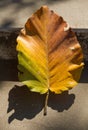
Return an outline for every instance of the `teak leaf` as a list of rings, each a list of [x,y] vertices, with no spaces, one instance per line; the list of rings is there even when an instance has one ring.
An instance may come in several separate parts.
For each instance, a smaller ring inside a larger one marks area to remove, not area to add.
[[[82,50],[73,31],[69,28],[67,23],[65,22],[61,16],[59,16],[52,11],[49,10],[47,6],[43,6],[29,18],[25,25],[25,28],[21,30],[21,31],[17,39],[18,45],[17,43],[18,58],[19,66],[18,64],[19,74],[19,80],[29,87],[31,91],[33,91],[38,92],[42,94],[47,93],[47,95],[49,94],[49,90],[58,94],[59,94],[70,89],[76,85],[80,77],[81,71],[83,67],[83,61],[82,63],[83,57]],[[47,105],[47,100],[46,103]]]

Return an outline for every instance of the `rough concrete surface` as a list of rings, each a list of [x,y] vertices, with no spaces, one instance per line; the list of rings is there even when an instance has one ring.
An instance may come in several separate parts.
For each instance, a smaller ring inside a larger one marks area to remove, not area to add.
[[[50,9],[55,11],[58,14],[64,17],[64,18],[69,24],[72,28],[87,28],[88,26],[88,0],[0,0],[0,28],[17,27],[23,27],[28,18],[32,15],[31,14],[43,5],[45,5],[49,6]]]
[[[43,108],[45,95],[40,95],[36,93],[33,93],[29,92],[28,88],[20,85],[19,84],[18,82],[14,82],[10,81],[9,82],[5,81],[4,82],[0,82],[0,130],[88,130],[88,83],[81,83],[75,88],[71,90],[69,94],[67,92],[62,95],[60,95],[50,94],[49,99],[48,108],[48,112],[47,116],[43,116]]]

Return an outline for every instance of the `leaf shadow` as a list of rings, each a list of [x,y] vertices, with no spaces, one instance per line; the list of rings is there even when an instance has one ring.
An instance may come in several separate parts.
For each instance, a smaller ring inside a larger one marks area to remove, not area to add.
[[[68,91],[66,91],[61,94],[57,94],[51,93],[49,97],[49,101],[48,106],[55,110],[57,110],[59,112],[63,112],[64,110],[68,110],[72,105],[73,104],[75,99],[75,95],[73,94],[69,94]]]
[[[11,112],[13,110],[15,111],[10,115],[8,119],[8,123],[10,123],[15,119],[22,121],[24,118],[28,119],[32,119],[40,112],[41,112],[44,106],[44,105],[46,94],[41,95],[41,94],[33,92],[30,92],[28,88],[29,87],[23,86],[19,86],[15,85],[9,92],[8,102],[9,102],[8,106],[7,113]],[[59,95],[55,94],[54,94],[50,92],[49,100],[48,105],[48,107],[52,107],[51,108],[58,111],[59,112],[63,112],[64,110],[68,110],[74,102],[75,97],[74,94],[68,94],[68,92],[65,92]]]
[[[45,98],[44,99],[44,95],[40,95],[39,93],[31,92],[29,91],[28,87],[24,86],[19,86],[15,85],[10,91],[9,93],[9,97],[8,100],[9,104],[7,112],[8,113],[13,110],[14,110],[14,113],[11,113],[13,114],[9,117],[8,122],[9,123],[11,123],[14,119],[23,120],[24,118],[31,119],[34,117],[35,117],[35,115],[41,111],[43,107],[43,103]]]

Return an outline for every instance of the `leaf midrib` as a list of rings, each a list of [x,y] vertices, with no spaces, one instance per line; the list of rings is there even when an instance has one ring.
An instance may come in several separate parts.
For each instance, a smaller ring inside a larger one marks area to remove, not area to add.
[[[50,74],[49,65],[49,50],[48,52],[49,48],[48,43],[48,39],[47,35],[48,37],[47,32],[48,32],[46,26],[47,28],[46,24],[47,26],[47,22],[46,21],[45,28],[45,37],[46,35],[45,39],[45,43],[46,47],[45,46],[46,51],[45,49],[46,57],[46,64],[47,76],[47,87],[49,91],[50,85],[50,79],[49,72]]]

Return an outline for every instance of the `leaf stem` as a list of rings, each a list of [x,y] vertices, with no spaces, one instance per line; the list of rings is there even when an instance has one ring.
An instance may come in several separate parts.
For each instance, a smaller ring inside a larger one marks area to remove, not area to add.
[[[46,95],[45,102],[44,111],[44,115],[47,115],[47,107],[49,95],[49,90]]]

